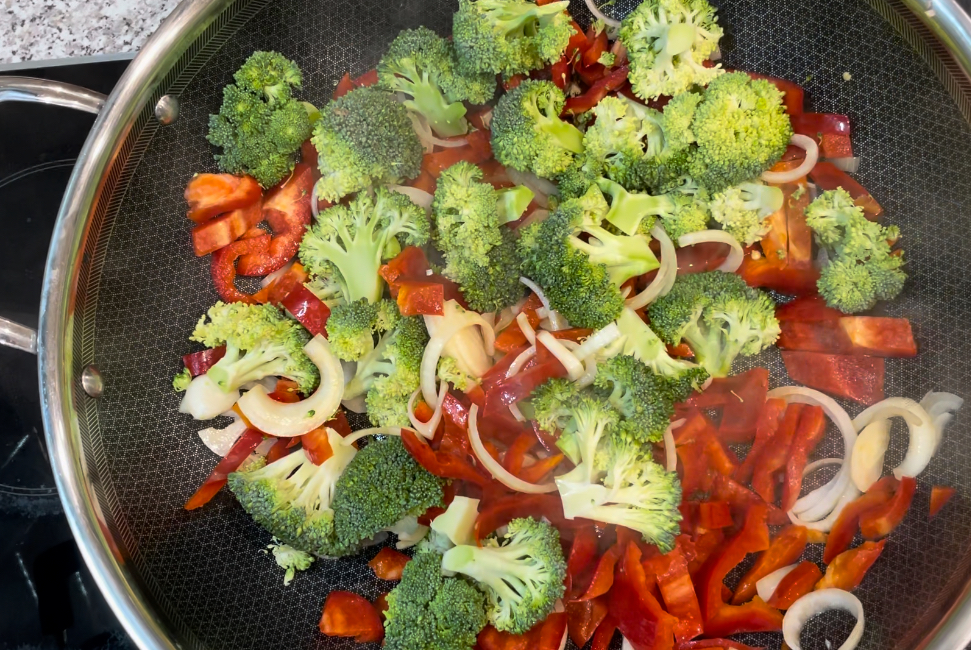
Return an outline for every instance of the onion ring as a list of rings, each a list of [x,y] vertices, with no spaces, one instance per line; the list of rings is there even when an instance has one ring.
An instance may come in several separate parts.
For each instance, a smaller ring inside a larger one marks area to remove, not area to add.
[[[639,309],[649,304],[659,297],[665,295],[673,285],[673,279],[669,284],[668,280],[676,276],[677,270],[676,250],[674,244],[661,225],[655,223],[650,233],[660,244],[659,267],[658,271],[651,283],[640,293],[626,300],[626,306],[635,310]]]
[[[854,650],[862,638],[865,626],[865,620],[863,606],[857,597],[846,591],[838,589],[823,589],[805,594],[793,603],[785,614],[783,621],[783,633],[786,644],[793,650],[801,650],[800,635],[805,624],[810,618],[830,609],[839,609],[849,612],[857,618],[857,622],[846,640],[837,650]]]
[[[728,256],[716,270],[733,273],[740,267],[744,259],[744,251],[736,238],[722,230],[707,230],[685,234],[681,236],[678,241],[680,248],[706,242],[724,243],[730,246],[731,250]]]
[[[809,136],[798,134],[793,134],[789,143],[806,150],[806,156],[802,163],[794,169],[782,172],[776,172],[766,171],[761,175],[761,179],[766,182],[776,184],[789,183],[797,180],[807,175],[815,166],[818,160],[819,154],[818,146],[815,140]]]

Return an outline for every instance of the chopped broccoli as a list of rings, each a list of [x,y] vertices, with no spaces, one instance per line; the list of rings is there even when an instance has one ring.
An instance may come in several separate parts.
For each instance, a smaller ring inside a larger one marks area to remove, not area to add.
[[[430,507],[443,505],[443,480],[430,474],[410,455],[399,437],[392,436],[384,439],[373,440],[354,456],[336,483],[332,501],[334,534],[342,547],[356,547],[379,532],[392,526],[404,517],[421,515]]]
[[[174,392],[185,392],[192,380],[192,375],[188,368],[182,368],[184,369],[175,375],[172,382]]]
[[[551,433],[569,427],[572,410],[579,395],[579,390],[573,382],[562,378],[553,378],[541,385],[532,393],[530,400],[534,413],[534,418],[543,430]],[[575,458],[575,455],[571,454],[571,458]]]
[[[655,217],[659,217],[665,230],[674,240],[686,233],[704,229],[707,223],[708,211],[701,194],[693,194],[686,192],[675,192],[654,196],[629,192],[618,183],[605,179],[599,179],[597,183],[601,190],[611,198],[610,210],[604,219],[626,234],[649,233],[656,221]]]
[[[459,8],[453,17],[453,37],[461,70],[471,73],[501,73],[507,77],[540,68],[561,58],[572,34],[571,19],[567,11],[568,1],[553,2],[542,6],[528,0],[459,0]]]
[[[470,576],[488,597],[488,619],[496,629],[521,635],[551,614],[557,600],[563,596],[566,565],[560,543],[558,530],[549,524],[530,518],[520,518],[511,521],[504,539],[485,539],[483,546],[461,545],[449,549],[443,556],[442,569]]]
[[[390,91],[403,93],[410,97],[403,103],[407,108],[423,116],[438,135],[444,137],[457,136],[467,132],[466,108],[462,102],[467,100],[474,104],[483,104],[492,99],[496,88],[495,74],[485,73],[464,74],[458,70],[454,45],[426,27],[401,31],[378,64],[379,85]]]
[[[318,165],[322,176],[316,187],[317,195],[334,203],[348,194],[362,190],[373,184],[398,182],[416,177],[419,173],[423,154],[422,146],[409,118],[406,108],[394,99],[392,93],[369,87],[353,89],[344,96],[330,102],[321,111],[321,115],[314,128],[312,141],[319,155]]]
[[[738,275],[711,270],[711,272],[678,276],[670,293],[656,300],[649,308],[652,329],[667,343],[677,345],[683,338],[692,349],[698,361],[713,377],[725,377],[737,355],[753,356],[776,341],[780,332],[779,324],[775,317],[775,304],[767,294],[747,286]]]
[[[514,222],[520,219],[528,208],[536,194],[527,187],[521,185],[509,188],[505,188],[497,190],[497,207],[499,214],[499,223],[504,224]]]
[[[726,189],[714,195],[710,203],[712,217],[722,225],[723,229],[744,245],[750,245],[761,239],[768,231],[769,227],[764,219],[781,208],[784,200],[784,195],[780,187],[766,185],[760,182],[746,182]]]
[[[233,472],[228,476],[228,485],[245,511],[262,527],[291,547],[319,556],[336,557],[352,554],[357,551],[359,544],[345,545],[340,543],[335,534],[335,513],[333,507],[336,483],[357,452],[352,446],[343,444],[341,434],[327,428],[328,441],[334,454],[320,465],[314,464],[303,450],[298,450],[265,466]]]
[[[583,134],[571,124],[560,119],[560,114],[565,102],[565,95],[556,85],[548,81],[527,80],[501,97],[495,108],[491,124],[492,136],[492,146],[496,159],[502,164],[524,172],[531,172],[541,177],[552,178],[565,171],[571,164],[575,155],[583,152]]]
[[[890,300],[897,296],[903,288],[907,275],[900,269],[904,263],[902,252],[891,247],[901,236],[896,226],[884,227],[866,219],[863,211],[842,187],[822,193],[806,210],[806,220],[819,242],[830,254],[830,262],[822,270],[818,288],[828,305],[847,313],[854,313],[870,309],[880,300]]]
[[[303,348],[310,338],[309,333],[295,321],[287,318],[274,306],[216,302],[200,319],[190,339],[211,348],[226,345],[226,354],[208,370],[207,375],[223,392],[233,392],[246,383],[274,376],[286,377],[297,382],[300,391],[306,395],[314,391],[320,378],[316,365],[304,353]]]
[[[210,115],[207,139],[223,151],[215,156],[220,169],[231,173],[252,175],[263,187],[271,187],[287,176],[294,167],[301,144],[310,137],[312,126],[308,108],[292,97],[292,87],[300,88],[302,75],[296,64],[273,52],[255,52],[235,74],[237,84],[229,84],[223,90],[223,101],[218,115]]]
[[[696,364],[671,357],[668,353],[665,345],[649,326],[632,309],[626,308],[616,322],[624,339],[622,353],[633,357],[648,367],[657,375],[669,380],[674,402],[681,402],[689,396],[692,390],[699,390],[709,376],[707,371]]]
[[[440,381],[444,381],[449,383],[456,389],[464,392],[468,390],[479,383],[479,379],[472,376],[462,370],[458,365],[455,359],[449,356],[442,356],[439,361],[437,371],[437,375]]]
[[[674,411],[674,403],[683,400],[688,394],[682,390],[687,385],[690,392],[690,380],[682,382],[669,381],[653,372],[649,367],[632,356],[621,354],[599,364],[595,382],[596,391],[624,417],[617,424],[617,435],[638,444],[660,441]]]
[[[723,72],[719,67],[708,68],[703,65],[716,49],[723,32],[716,22],[715,9],[705,0],[645,0],[622,21],[619,38],[627,49],[630,62],[629,77],[634,93],[646,100],[655,99],[662,95],[676,95],[695,85],[705,86]]]
[[[338,284],[344,302],[352,302],[364,299],[371,303],[378,302],[383,292],[383,281],[379,273],[382,262],[394,255],[394,251],[405,245],[423,245],[428,239],[430,226],[425,211],[410,201],[405,195],[378,187],[373,198],[367,193],[360,193],[346,205],[336,205],[320,213],[315,223],[306,233],[300,245],[299,254],[301,262],[312,276],[328,278],[331,291]]]
[[[464,577],[444,577],[442,571],[442,555],[432,550],[419,551],[405,566],[400,583],[388,594],[384,646],[385,650],[470,650],[475,646],[477,635],[486,625],[486,602],[482,593]]]
[[[682,235],[707,229],[710,215],[710,208],[707,191],[696,184],[688,177],[682,177],[680,185],[675,186],[664,195],[671,201],[672,209],[659,215],[662,226],[671,239],[676,242]]]
[[[694,115],[691,128],[697,144],[688,166],[690,176],[711,192],[718,192],[736,184],[758,177],[780,159],[788,146],[792,133],[789,116],[785,113],[782,101],[783,93],[773,84],[765,80],[753,80],[746,73],[734,72],[719,76],[707,87]]]
[[[518,240],[516,232],[503,226],[501,243],[489,251],[487,265],[479,266],[466,261],[464,257],[452,254],[449,258],[449,263],[453,268],[445,273],[459,284],[466,301],[471,308],[480,312],[497,312],[520,301],[526,289],[519,280],[521,261],[517,248]]]
[[[315,558],[307,552],[296,549],[286,544],[281,543],[274,537],[272,541],[268,547],[271,551],[274,558],[278,566],[285,569],[284,586],[288,586],[294,578],[297,571],[303,571],[309,568]]]
[[[357,301],[337,304],[332,310],[327,322],[328,339],[332,350],[339,359],[356,362],[374,349],[374,335],[393,329],[401,317],[396,304],[390,300],[383,300],[377,303],[369,303],[363,298]]]

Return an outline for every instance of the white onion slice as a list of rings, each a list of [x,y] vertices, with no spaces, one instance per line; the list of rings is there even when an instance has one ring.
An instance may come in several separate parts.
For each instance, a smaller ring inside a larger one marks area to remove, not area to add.
[[[265,457],[276,443],[278,439],[271,437],[262,440],[252,452],[254,454],[261,457]]]
[[[535,345],[536,337],[536,332],[530,324],[528,318],[524,312],[517,315],[516,320],[520,328],[530,345]]]
[[[943,430],[953,417],[953,413],[962,407],[964,400],[956,395],[948,393],[944,393],[928,392],[920,403],[927,413],[933,419],[936,432],[936,436],[935,453],[940,444],[943,434]]]
[[[819,154],[818,146],[814,139],[808,136],[799,134],[795,134],[790,138],[790,143],[805,150],[806,156],[802,163],[794,169],[782,172],[764,171],[760,178],[767,183],[779,184],[793,182],[807,175],[815,166],[818,160]]]
[[[457,148],[468,144],[467,138],[457,138],[453,140],[446,140],[438,138],[435,136],[430,126],[422,115],[409,111],[409,117],[411,120],[415,131],[422,143],[426,153],[432,153],[435,145],[445,148]]]
[[[595,380],[598,368],[596,355],[590,355],[583,360],[585,372],[575,383],[578,388],[584,388],[593,384]]]
[[[531,346],[519,354],[515,360],[510,365],[506,373],[506,377],[508,378],[518,374],[525,364],[535,355],[537,351],[535,346]]]
[[[640,293],[625,301],[625,305],[630,308],[636,310],[648,305],[657,298],[666,294],[673,285],[673,280],[669,285],[668,280],[677,275],[677,263],[675,245],[660,224],[655,223],[649,234],[660,243],[659,268],[652,282]]]
[[[677,468],[677,462],[676,447],[673,435],[673,431],[683,425],[687,421],[684,419],[680,419],[670,423],[663,434],[663,438],[665,453],[665,469],[669,472],[675,472]]]
[[[803,477],[809,476],[811,474],[822,467],[834,465],[840,465],[843,463],[843,459],[839,458],[823,458],[810,463],[803,469]]]
[[[549,180],[541,178],[533,174],[520,171],[508,166],[506,169],[508,176],[512,182],[518,185],[523,185],[530,189],[535,194],[534,199],[539,206],[545,209],[549,208],[548,196],[558,194],[557,186]]]
[[[416,205],[430,211],[433,200],[433,195],[426,191],[414,187],[398,185],[389,185],[388,189],[406,196]]]
[[[518,313],[518,309],[507,307],[500,312],[493,329],[497,333],[503,330],[514,321]]]
[[[910,436],[908,450],[903,461],[893,471],[894,477],[916,477],[926,468],[937,447],[937,432],[932,419],[919,403],[907,398],[895,397],[886,399],[866,409],[853,420],[854,427],[859,430],[876,420],[894,417],[901,417],[907,422]]]
[[[840,609],[848,612],[857,618],[857,622],[847,639],[837,650],[854,650],[862,638],[865,626],[865,620],[863,606],[857,597],[847,591],[829,588],[811,592],[795,601],[785,614],[783,621],[783,633],[786,644],[793,650],[801,650],[800,636],[803,628],[809,619],[831,609]]]
[[[224,458],[229,452],[233,446],[247,428],[246,423],[241,419],[236,419],[234,422],[221,429],[210,427],[199,431],[198,434],[203,443],[214,453]]]
[[[413,428],[424,437],[427,439],[433,439],[438,426],[441,421],[442,415],[442,410],[445,397],[448,391],[448,382],[442,381],[440,385],[438,397],[432,416],[427,423],[421,422],[416,416],[414,412],[414,407],[416,399],[421,391],[420,388],[413,393],[408,402],[408,416]]]
[[[182,397],[179,408],[179,412],[188,414],[197,420],[210,420],[231,409],[240,400],[240,394],[238,390],[227,392],[223,391],[206,373],[193,378]]]
[[[582,361],[588,357],[595,354],[615,341],[620,338],[621,334],[619,327],[614,321],[589,336],[577,347],[574,353],[577,359]]]
[[[882,473],[885,455],[889,445],[889,421],[881,418],[870,423],[859,433],[851,459],[851,475],[853,482],[860,491],[865,492],[879,479]]]
[[[565,317],[563,317],[557,310],[550,310],[546,322],[546,326],[543,328],[549,331],[560,331],[571,328],[570,324]]]
[[[316,221],[317,217],[318,219],[319,213],[318,200],[319,200],[317,191],[318,185],[317,183],[314,183],[313,189],[311,195],[311,209],[312,215]]]
[[[833,510],[822,518],[817,520],[810,520],[802,519],[791,510],[787,514],[791,522],[809,529],[824,532],[829,532],[844,508],[859,497],[861,493],[854,484],[850,483],[838,498],[836,505]]]
[[[261,288],[265,288],[288,272],[292,267],[295,262],[291,260],[281,268],[265,276],[260,282]]]
[[[606,25],[613,28],[619,28],[621,24],[620,21],[608,17],[600,11],[595,2],[595,0],[584,0],[587,7],[594,17],[602,21]]]
[[[680,248],[706,242],[724,243],[730,246],[731,250],[728,256],[716,270],[733,273],[740,267],[744,258],[744,252],[738,240],[724,230],[707,230],[685,234],[681,236],[678,241]]]
[[[553,311],[548,300],[541,288],[533,281],[528,278],[520,276],[519,281],[537,295],[537,296],[543,305],[548,311]]]
[[[584,368],[582,362],[557,339],[551,333],[544,331],[540,331],[536,336],[537,340],[541,342],[566,369],[569,377],[573,381],[578,380],[584,373]]]
[[[478,405],[473,404],[470,409],[468,419],[468,434],[470,442],[477,459],[490,473],[495,479],[510,489],[519,492],[535,494],[548,493],[557,490],[555,482],[539,485],[526,482],[510,473],[488,453],[481,440],[477,426]]]
[[[392,427],[376,427],[358,430],[347,436],[342,438],[342,444],[347,445],[351,445],[355,442],[367,436],[376,435],[401,436],[402,427]]]
[[[845,172],[851,173],[855,173],[859,171],[860,163],[860,158],[856,156],[852,156],[848,157],[839,157],[826,159],[832,164],[839,169]]]
[[[425,402],[430,404],[435,401],[437,394],[437,368],[439,359],[453,337],[465,328],[478,326],[480,328],[485,354],[491,357],[494,352],[495,332],[492,326],[476,312],[464,311],[461,315],[454,312],[458,308],[454,300],[446,301],[443,316],[426,315],[424,319],[431,338],[424,350],[420,367],[420,385]]]
[[[524,416],[516,403],[514,403],[507,406],[510,413],[517,421],[521,422],[525,422],[526,420],[525,416]]]
[[[768,601],[775,592],[781,580],[799,565],[792,564],[776,570],[770,573],[757,581],[756,588],[758,596],[764,601]]]

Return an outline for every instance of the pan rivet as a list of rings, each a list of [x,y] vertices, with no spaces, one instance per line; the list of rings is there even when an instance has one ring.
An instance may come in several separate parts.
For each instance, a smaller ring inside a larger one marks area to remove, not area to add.
[[[170,95],[164,95],[156,105],[154,112],[157,120],[163,125],[169,125],[175,122],[179,114],[179,101],[177,97]]]
[[[104,388],[103,379],[99,370],[92,365],[88,365],[83,370],[81,374],[81,384],[83,389],[86,394],[93,398],[98,398],[102,395]]]

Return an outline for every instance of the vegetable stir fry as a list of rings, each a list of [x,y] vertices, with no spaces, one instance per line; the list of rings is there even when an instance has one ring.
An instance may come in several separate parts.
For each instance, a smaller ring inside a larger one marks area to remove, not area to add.
[[[860,184],[840,169],[853,154],[847,117],[804,112],[802,90],[791,82],[723,68],[717,61],[723,29],[707,0],[645,0],[619,24],[579,27],[562,1],[459,0],[450,39],[422,27],[401,31],[371,73],[339,80],[332,100],[318,108],[300,100],[304,73],[280,52],[256,52],[243,63],[209,122],[219,173],[197,174],[185,190],[195,252],[210,257],[216,301],[188,337],[205,349],[187,353],[173,381],[184,415],[214,422],[199,437],[221,459],[185,508],[201,508],[225,486],[266,536],[286,585],[338,558],[369,556],[376,577],[396,584],[373,603],[350,591],[322,594],[321,633],[400,650],[559,649],[567,642],[605,650],[618,632],[634,650],[744,646],[726,636],[779,631],[793,649],[806,619],[831,607],[847,610],[860,619],[843,648],[854,648],[864,634],[864,604],[852,595],[919,497],[937,517],[955,490],[918,483],[963,399],[932,391],[920,400],[884,394],[885,359],[918,354],[910,322],[866,313],[906,290],[907,272],[899,231]],[[903,462],[885,472],[891,418],[904,418],[911,439]],[[772,388],[758,355],[780,347],[790,384]],[[828,434],[842,436],[843,457],[816,459],[816,448]],[[733,590],[723,581],[750,553],[758,556]],[[247,294],[233,283],[237,276],[263,277],[261,290]],[[373,427],[352,432],[346,412],[366,414]],[[823,544],[823,566],[803,558],[809,544]],[[827,465],[839,468],[821,487],[811,475]],[[742,357],[753,370],[733,374]]]

